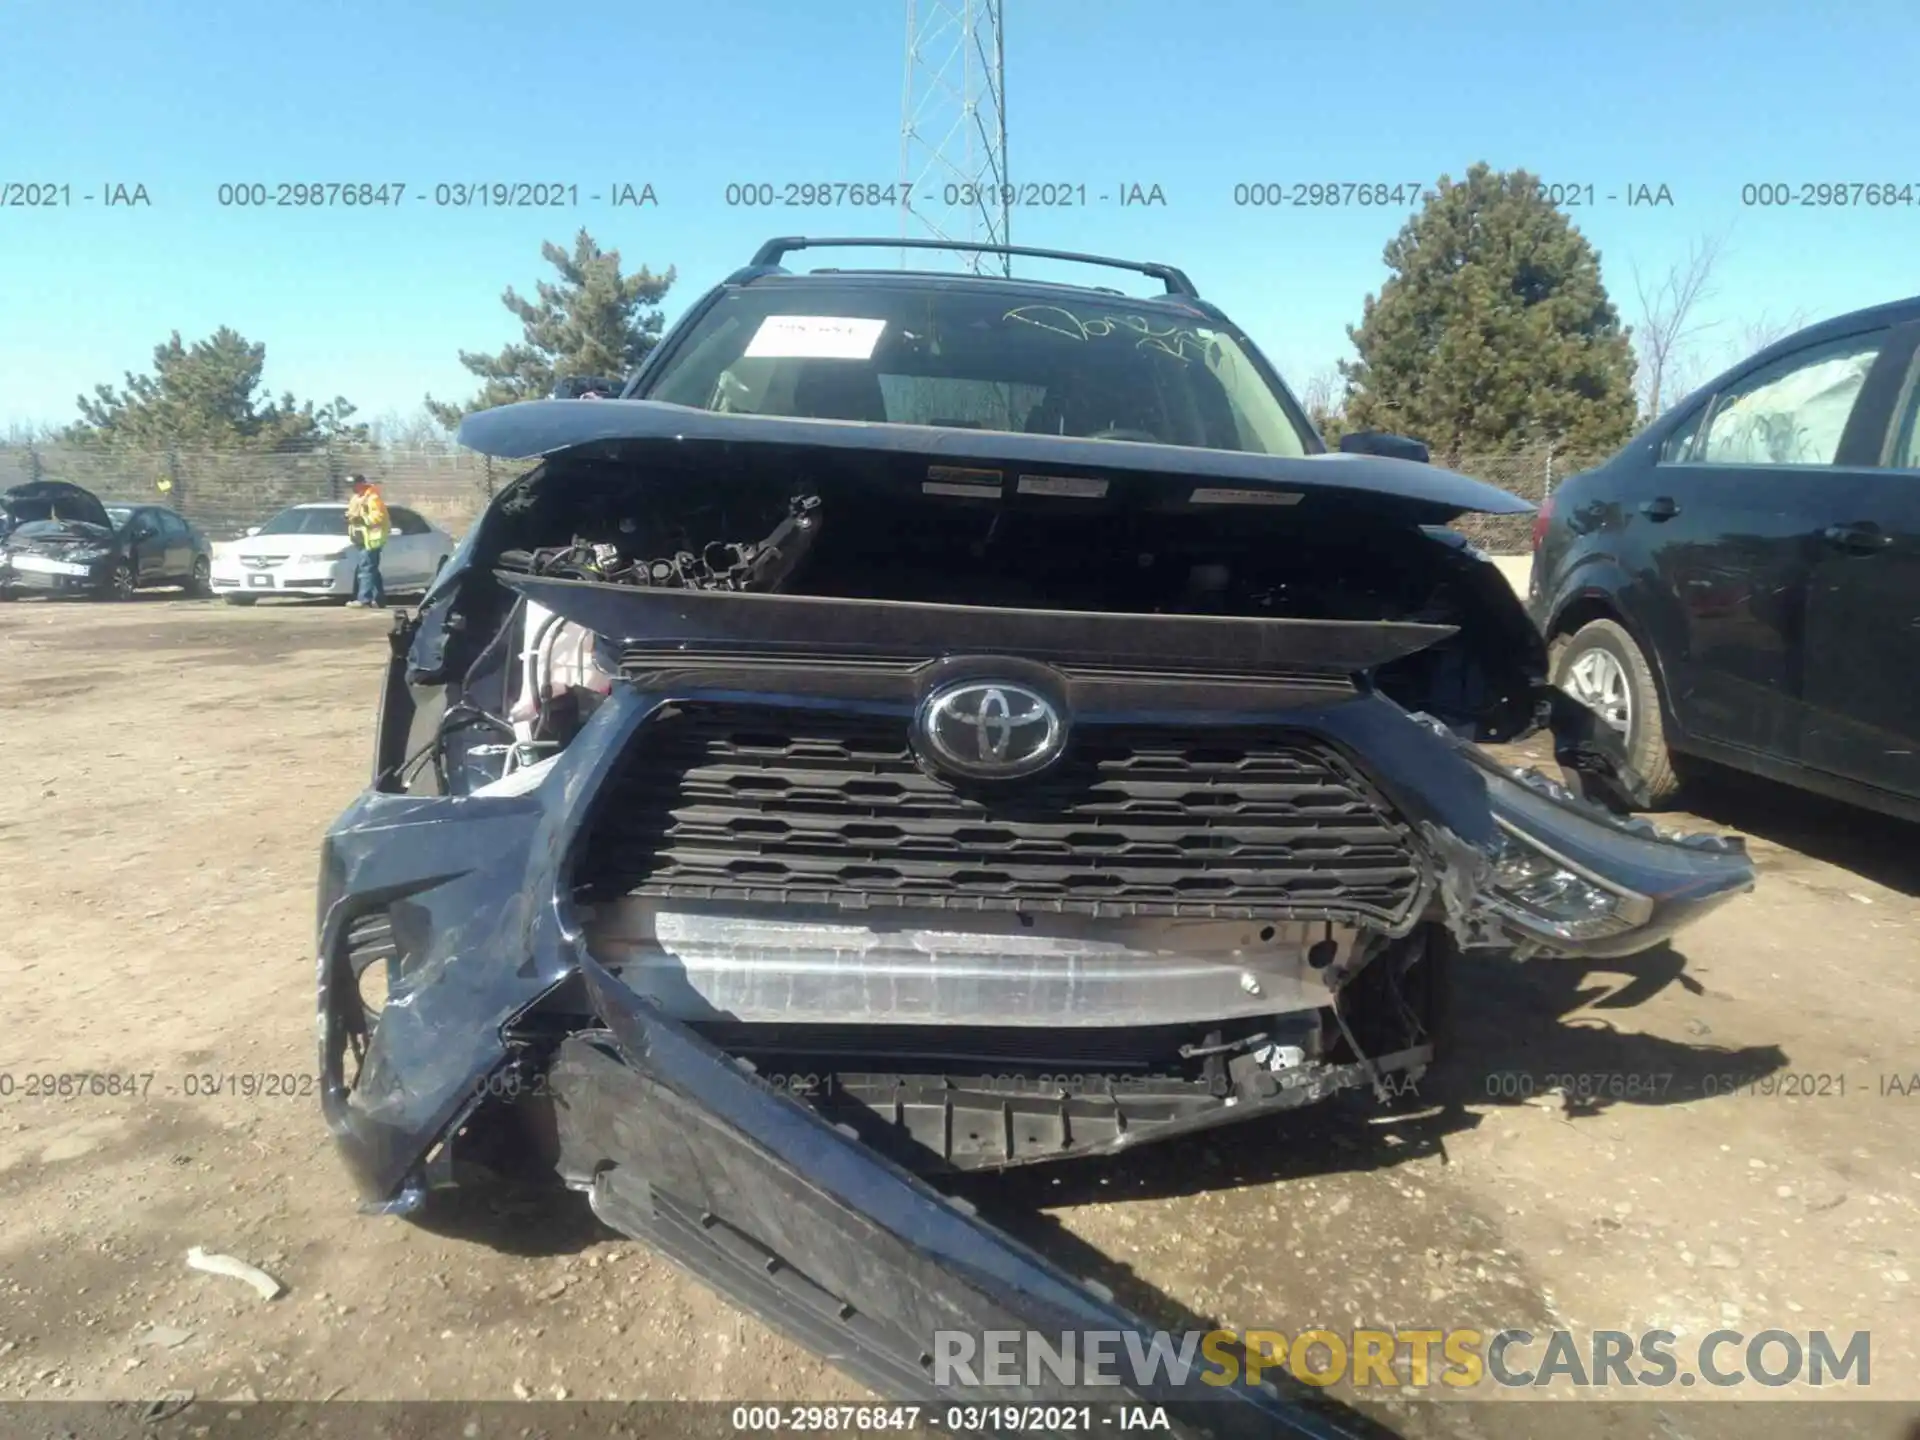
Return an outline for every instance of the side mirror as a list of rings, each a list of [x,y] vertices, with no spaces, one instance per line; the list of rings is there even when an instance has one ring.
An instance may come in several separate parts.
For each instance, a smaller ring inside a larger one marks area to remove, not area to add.
[[[258,535],[261,531],[262,527],[258,526],[250,526],[245,529],[244,533],[244,537],[252,537]]]
[[[550,392],[549,398],[563,399],[578,398],[607,398],[618,395],[624,387],[625,381],[614,377],[582,375],[558,377]]]
[[[1372,455],[1424,463],[1430,463],[1430,451],[1426,444],[1414,438],[1389,432],[1371,431],[1360,431],[1342,435],[1338,447],[1341,452]]]
[[[154,538],[158,532],[153,526],[145,522],[141,522],[134,528],[133,535],[136,540],[144,540]]]

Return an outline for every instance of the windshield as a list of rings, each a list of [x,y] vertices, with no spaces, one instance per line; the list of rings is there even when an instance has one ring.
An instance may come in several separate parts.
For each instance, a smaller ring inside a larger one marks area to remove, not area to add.
[[[317,535],[345,537],[347,533],[344,507],[299,507],[282,511],[261,527],[258,533],[265,535]]]
[[[106,512],[113,526],[117,530],[125,527],[133,512],[131,507],[119,506],[107,506]]]
[[[1174,309],[1090,296],[1035,301],[1026,293],[921,287],[887,290],[807,285],[803,292],[774,286],[725,294],[696,324],[645,391],[645,398],[716,411],[1142,441],[1295,457],[1317,450],[1289,397],[1267,381],[1241,341],[1231,332]]]

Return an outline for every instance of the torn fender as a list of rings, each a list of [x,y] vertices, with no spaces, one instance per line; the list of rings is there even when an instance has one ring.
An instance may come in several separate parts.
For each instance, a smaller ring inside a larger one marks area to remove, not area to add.
[[[1597,713],[1554,685],[1543,683],[1536,689],[1537,707],[1552,738],[1555,759],[1568,785],[1586,798],[1621,815],[1645,805],[1650,795],[1644,777],[1630,763],[1623,735],[1605,723]]]

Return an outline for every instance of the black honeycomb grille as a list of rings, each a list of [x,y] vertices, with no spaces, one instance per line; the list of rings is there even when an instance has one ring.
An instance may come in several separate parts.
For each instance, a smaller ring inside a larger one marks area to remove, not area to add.
[[[757,902],[1239,918],[1266,916],[1401,919],[1418,898],[1421,878],[1408,830],[1343,758],[1309,738],[1284,732],[1081,724],[1061,761],[1042,775],[992,784],[957,785],[922,771],[910,751],[905,718],[704,704],[676,709],[649,723],[600,808],[579,878],[591,892]]]

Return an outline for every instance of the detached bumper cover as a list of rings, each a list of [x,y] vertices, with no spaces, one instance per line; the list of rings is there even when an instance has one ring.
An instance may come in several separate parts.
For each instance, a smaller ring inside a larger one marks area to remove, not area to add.
[[[662,1020],[590,959],[584,979],[608,1031],[566,1039],[550,1074],[559,1116],[562,1175],[610,1226],[652,1244],[735,1301],[892,1400],[1097,1403],[1142,1402],[1181,1406],[1175,1433],[1229,1437],[1336,1436],[1348,1433],[1309,1407],[1304,1387],[1207,1386],[1196,1369],[1181,1383],[960,1388],[935,1360],[938,1334],[1034,1331],[1050,1336],[1095,1331],[1150,1333],[1142,1320],[816,1117],[677,1025]]]

